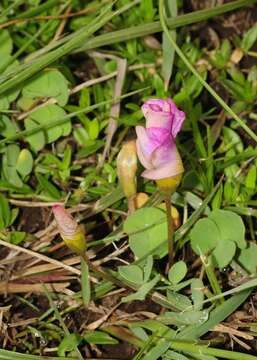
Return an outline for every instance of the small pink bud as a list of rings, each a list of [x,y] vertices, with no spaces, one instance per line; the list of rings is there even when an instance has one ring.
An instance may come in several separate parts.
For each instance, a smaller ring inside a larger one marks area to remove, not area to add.
[[[86,241],[84,232],[82,228],[63,206],[59,205],[54,205],[52,208],[56,223],[61,236],[67,246],[74,251],[81,254],[86,250]]]

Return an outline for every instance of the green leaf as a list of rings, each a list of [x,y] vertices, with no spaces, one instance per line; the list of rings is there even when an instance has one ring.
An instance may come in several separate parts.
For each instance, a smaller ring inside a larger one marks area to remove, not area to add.
[[[4,95],[0,96],[0,109],[3,110],[8,110],[9,108],[10,103],[16,99],[20,91],[19,89],[17,90],[14,88],[6,92],[5,93]],[[15,69],[19,64],[19,63],[17,60],[7,67],[7,68],[3,73],[3,75],[10,71],[14,71]],[[1,55],[0,57],[0,67],[1,65]],[[8,60],[8,55],[6,60],[7,62]]]
[[[226,266],[230,263],[234,256],[236,251],[236,246],[234,242],[229,240],[230,239],[221,239],[223,240],[219,241],[217,246],[214,250],[212,254],[214,259],[214,264],[220,268],[222,268]]]
[[[236,310],[246,299],[249,295],[253,289],[248,289],[237,294],[233,296],[218,306],[211,312],[207,321],[202,324],[189,326],[180,332],[177,336],[178,339],[187,339],[191,341],[196,338],[198,338],[205,334],[216,325],[220,323]]]
[[[33,168],[33,158],[31,152],[27,149],[22,149],[19,154],[18,159],[17,157],[16,169],[21,176],[24,177],[29,174],[30,174]]]
[[[46,138],[44,132],[42,131],[38,131],[29,136],[26,137],[26,139],[29,143],[32,149],[37,152],[43,148],[46,142]],[[28,130],[39,127],[37,126],[40,124],[34,120],[30,118],[26,118],[25,121],[25,128]]]
[[[104,332],[100,331],[92,331],[94,332],[89,332],[87,333],[83,336],[84,340],[90,344],[107,345],[105,344],[114,345],[120,343],[116,339],[112,337],[108,334]]]
[[[51,143],[55,141],[62,136],[66,136],[70,133],[71,129],[71,123],[72,122],[68,121],[64,123],[50,128],[45,130],[40,130],[26,137],[31,146],[34,151],[38,151],[42,149],[46,143]],[[51,104],[38,109],[25,119],[25,126],[26,130],[32,129],[38,126],[49,125],[56,120],[66,116],[65,112],[62,108],[55,104]]]
[[[55,98],[60,106],[65,106],[68,100],[69,95],[68,84],[67,80],[60,71],[56,70],[44,70],[41,74],[36,76],[23,87],[22,93],[24,97],[33,98],[51,98],[49,97]]]
[[[181,281],[182,281],[185,276],[187,272],[187,267],[184,261],[177,261],[170,269],[168,275],[169,281],[173,284],[177,284]]]
[[[91,294],[90,282],[89,271],[88,265],[85,260],[81,256],[81,286],[83,302],[85,306],[88,306],[90,302]]]
[[[66,354],[66,352],[70,352],[75,350],[80,343],[82,339],[82,337],[78,334],[72,333],[74,334],[69,334],[65,336],[58,347],[58,355],[61,356],[65,356]]]
[[[168,350],[164,355],[162,358],[164,360],[189,360],[189,358],[184,355],[183,355],[172,350]]]
[[[191,286],[191,295],[195,310],[201,310],[202,308],[202,304],[201,304],[204,300],[204,285],[201,279],[194,278],[196,279],[192,279]]]
[[[10,236],[9,241],[13,244],[18,245],[25,240],[26,236],[26,232],[18,231],[14,231],[10,233]]]
[[[165,312],[165,314],[157,317],[158,320],[167,325],[178,325],[176,326],[195,324],[201,324],[207,321],[208,319],[209,314],[207,310],[202,311],[190,310],[192,311],[178,312]]]
[[[5,58],[6,56],[11,54],[13,46],[12,39],[7,29],[1,29],[0,32],[0,58]]]
[[[93,120],[88,122],[88,128],[87,128],[89,136],[91,140],[96,140],[98,138],[99,132],[99,124],[97,119],[93,119]]]
[[[257,40],[257,25],[254,26],[246,32],[243,38],[241,45],[242,49],[247,52],[247,50],[248,52]]]
[[[138,290],[138,291],[132,294],[122,298],[122,302],[126,303],[129,302],[136,300],[140,300],[143,301],[149,292],[157,284],[160,279],[160,275],[158,273],[152,280],[148,282],[143,284]]]
[[[171,46],[166,34],[163,31],[162,40],[163,57],[162,66],[162,74],[164,78],[165,89],[167,90],[169,86],[170,76],[171,78],[172,72],[175,53],[174,48]],[[175,18],[177,15],[177,1],[171,0],[167,0],[166,3],[166,9],[167,17],[170,18]],[[175,42],[176,40],[176,31],[174,30],[169,32],[173,38]]]
[[[235,242],[240,249],[246,248],[245,233],[245,227],[243,222],[240,216],[233,212],[225,210],[216,209],[209,215],[209,219],[213,220],[218,228],[220,233],[220,239],[226,240],[228,239]]]
[[[243,267],[252,274],[256,274],[257,268],[257,246],[256,244],[251,242],[249,245],[249,247],[245,249],[242,249],[240,254],[238,258],[238,260]]]
[[[124,266],[119,266],[118,269],[119,274],[127,281],[133,284],[143,284],[144,281],[143,276],[143,272],[141,268],[139,266],[135,265],[126,265]]]
[[[192,249],[193,249],[195,253],[199,255],[203,254],[207,254],[216,247],[220,235],[219,230],[215,223],[211,220],[207,218],[203,219],[200,219],[195,225],[191,231],[189,237],[190,235]]]
[[[11,221],[11,213],[8,201],[4,195],[0,193],[0,229],[3,229],[9,225]]]
[[[10,136],[15,135],[18,128],[15,123],[10,120],[7,116],[3,115],[1,116],[0,117],[0,128],[1,136],[6,137]]]
[[[19,146],[15,144],[11,144],[9,145],[8,145],[5,152],[3,156],[2,164],[3,168],[3,173],[5,178],[10,184],[15,186],[16,188],[20,188],[24,185],[18,174],[16,170],[16,165],[20,150]]]
[[[61,195],[59,191],[52,183],[47,180],[47,178],[40,174],[36,174],[38,180],[41,187],[43,191],[49,195],[49,196],[55,200],[57,200],[61,198]]]
[[[171,291],[168,288],[167,293],[167,297],[170,303],[173,304],[176,308],[181,310],[182,311],[188,310],[188,308],[190,308],[192,304],[189,298],[186,296],[177,292]]]
[[[165,219],[165,214],[161,210],[154,208],[143,208],[136,211],[132,214],[128,216],[124,223],[124,230],[129,236],[129,244],[131,249],[137,258],[141,258],[145,256],[150,254],[157,257],[161,258],[167,254],[167,243],[164,242],[167,237],[167,227]],[[155,249],[160,245],[162,245],[159,249]]]
[[[145,263],[143,267],[143,272],[144,274],[143,279],[144,277],[144,282],[147,282],[149,279],[152,271],[153,265],[153,258],[152,256],[148,256]]]

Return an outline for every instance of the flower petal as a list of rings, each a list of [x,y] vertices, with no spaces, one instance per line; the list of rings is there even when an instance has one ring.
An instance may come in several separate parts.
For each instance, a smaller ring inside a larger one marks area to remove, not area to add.
[[[152,166],[151,161],[151,154],[154,149],[149,139],[145,128],[141,126],[136,126],[137,140],[136,139],[137,154],[139,158],[140,161],[145,168],[150,169],[151,169]]]
[[[68,237],[72,238],[76,233],[76,232],[78,225],[77,223],[63,206],[59,205],[54,205],[52,208],[57,225],[61,236]]]
[[[146,128],[155,127],[164,128],[168,130],[171,134],[174,139],[180,130],[185,119],[185,113],[177,108],[174,102],[170,99],[165,100],[161,99],[151,99],[144,103],[142,107],[142,111],[146,119]]]
[[[171,131],[172,121],[172,117],[170,111],[162,111],[165,106],[165,101],[161,99],[151,99],[144,103],[141,109],[146,119],[146,128],[155,127],[165,128],[170,131]]]
[[[167,145],[161,146],[154,152],[152,159],[152,163],[153,165],[151,169],[148,169],[142,173],[142,176],[152,180],[156,180],[174,176],[180,174],[184,171],[182,161],[180,156],[177,150],[175,143],[172,142],[168,147]]]

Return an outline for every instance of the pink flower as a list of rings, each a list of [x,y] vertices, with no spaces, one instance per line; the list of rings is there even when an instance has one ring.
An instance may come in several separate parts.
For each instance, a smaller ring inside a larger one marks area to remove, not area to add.
[[[137,139],[137,153],[140,161],[146,169],[142,174],[143,177],[154,180],[158,180],[175,176],[181,174],[183,171],[183,167],[181,159],[176,147],[175,140],[176,135],[180,130],[185,119],[185,113],[179,110],[171,99],[164,100],[162,99],[150,99],[142,107],[142,111],[146,119],[146,128],[139,126],[136,127]]]
[[[86,241],[84,232],[82,228],[76,221],[62,205],[55,204],[52,208],[56,223],[60,234],[66,245],[74,251],[81,253],[86,250]]]

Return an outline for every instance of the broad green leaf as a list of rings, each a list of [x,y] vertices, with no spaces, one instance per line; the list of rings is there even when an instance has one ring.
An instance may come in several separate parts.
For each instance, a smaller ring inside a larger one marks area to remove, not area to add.
[[[199,255],[208,253],[215,248],[218,242],[218,240],[220,236],[219,230],[215,223],[211,220],[207,218],[203,219],[201,219],[197,222],[193,228],[190,233],[191,245],[195,253]]]
[[[87,343],[92,344],[104,345],[108,344],[111,345],[118,344],[119,342],[118,340],[112,337],[108,334],[102,331],[95,331],[91,332],[87,332],[84,336],[83,334],[83,338]]]
[[[62,108],[57,105],[53,104],[54,105],[48,105],[38,109],[25,119],[25,126],[26,130],[32,129],[38,126],[42,125],[46,125],[46,130],[40,130],[26,137],[27,140],[30,144],[33,150],[36,151],[40,150],[44,147],[45,143],[51,143],[55,141],[62,136],[66,136],[70,133],[71,129],[71,125],[70,120],[62,124],[48,128],[52,122],[56,120],[66,116],[65,112]]]
[[[187,267],[184,261],[177,261],[170,269],[168,275],[169,281],[173,284],[177,284],[181,281],[182,281],[185,276],[187,272]]]
[[[247,248],[246,249],[242,249],[240,254],[238,258],[238,260],[243,267],[252,274],[255,274],[257,270],[257,246],[256,244],[251,242]]]
[[[67,79],[63,76],[61,72],[57,70],[45,70],[40,74],[36,76],[26,84],[23,88],[22,93],[24,97],[37,98],[49,98],[51,97],[56,99],[58,104],[62,106],[66,105],[69,96],[68,83]]]
[[[144,281],[143,276],[143,272],[141,268],[139,266],[135,265],[132,264],[132,265],[119,266],[118,269],[119,274],[127,281],[133,284],[142,284]]]
[[[19,154],[18,159],[17,157],[16,169],[21,176],[24,177],[29,174],[31,173],[33,166],[33,158],[31,152],[27,149],[22,149]]]
[[[34,150],[36,152],[42,149],[44,146],[46,142],[46,137],[44,132],[42,131],[38,131],[27,137],[26,138],[30,145],[33,151]],[[30,130],[38,127],[39,123],[34,120],[30,118],[26,118],[28,119],[25,119],[25,128],[28,130]]]
[[[217,267],[222,268],[226,266],[230,263],[234,256],[236,251],[236,244],[232,241],[229,240],[231,239],[223,239],[218,242],[218,244],[212,253],[214,260],[214,262]]]
[[[143,208],[136,211],[132,214],[128,216],[124,223],[124,230],[129,236],[129,244],[131,249],[137,258],[141,258],[149,254],[161,258],[167,254],[167,245],[164,240],[167,238],[167,228],[165,220],[165,214],[161,210],[154,208]],[[161,248],[157,250],[155,249],[162,244]]]
[[[240,216],[233,212],[225,210],[216,209],[209,215],[209,219],[213,220],[218,228],[220,233],[220,239],[225,240],[230,240],[235,242],[240,249],[246,248],[245,233],[245,229],[244,224]]]

